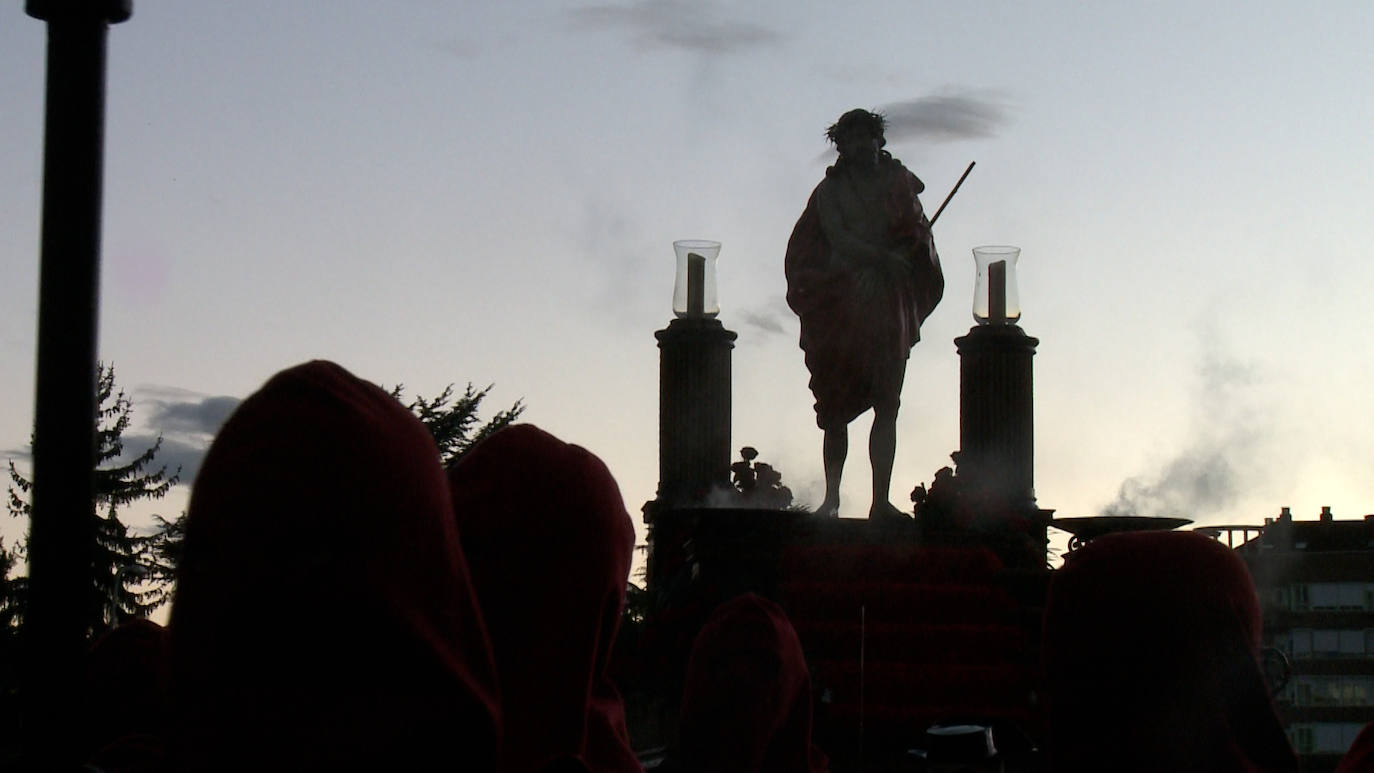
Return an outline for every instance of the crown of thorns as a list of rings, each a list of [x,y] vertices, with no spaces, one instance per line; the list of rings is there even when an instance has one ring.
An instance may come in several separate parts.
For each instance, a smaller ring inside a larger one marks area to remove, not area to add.
[[[840,137],[854,130],[863,130],[872,134],[875,138],[883,139],[887,123],[885,117],[879,113],[861,109],[855,109],[847,112],[826,130],[826,137],[833,144],[838,144]]]

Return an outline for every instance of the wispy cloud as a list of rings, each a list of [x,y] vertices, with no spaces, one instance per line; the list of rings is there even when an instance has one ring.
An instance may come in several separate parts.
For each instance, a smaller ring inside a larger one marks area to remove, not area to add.
[[[777,295],[770,298],[765,304],[742,310],[739,314],[742,323],[758,331],[768,334],[786,334],[789,329],[795,330],[795,316],[788,305],[784,296]]]
[[[146,431],[125,436],[126,457],[131,458],[149,447],[161,436],[163,441],[155,461],[159,466],[165,465],[169,472],[180,468],[180,483],[189,484],[193,481],[213,437],[241,402],[239,398],[228,396],[208,396],[172,387],[158,386],[140,386],[134,392],[139,408],[148,408],[148,418],[140,423]]]
[[[188,401],[155,400],[152,404],[152,414],[148,421],[150,425],[161,428],[163,432],[214,435],[242,400],[228,396],[210,396]]]
[[[642,0],[624,4],[596,4],[570,9],[567,14],[576,26],[627,33],[635,43],[646,48],[674,49],[700,53],[734,54],[773,44],[781,40],[781,34],[771,28],[727,17],[718,4],[681,0]]]
[[[134,415],[143,430],[126,432],[123,437],[124,452],[118,461],[126,462],[143,453],[162,437],[162,443],[155,460],[154,469],[165,466],[169,473],[181,468],[180,483],[189,484],[193,479],[214,436],[242,400],[228,396],[207,396],[174,387],[141,385],[134,390],[135,407]],[[31,448],[0,449],[0,455],[23,466],[32,462]]]
[[[770,310],[751,310],[747,309],[742,311],[741,316],[743,323],[763,332],[775,334],[782,334],[786,332],[778,315]]]
[[[889,104],[878,108],[888,121],[886,136],[889,141],[918,139],[929,141],[948,141],[994,137],[1009,120],[1008,112],[1002,101],[987,93],[949,89],[940,93]]]

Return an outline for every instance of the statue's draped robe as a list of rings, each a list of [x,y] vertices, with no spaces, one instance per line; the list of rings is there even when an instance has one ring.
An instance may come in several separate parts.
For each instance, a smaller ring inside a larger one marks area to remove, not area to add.
[[[925,188],[919,179],[900,163],[885,154],[880,166],[888,184],[883,202],[888,226],[884,248],[900,251],[905,261],[877,261],[830,244],[822,227],[819,198],[828,195],[824,188],[840,185],[844,173],[833,167],[813,192],[789,240],[785,262],[788,304],[801,320],[800,342],[810,374],[818,425],[823,428],[846,424],[884,397],[883,391],[900,384],[900,373],[912,347],[919,339],[920,326],[943,296],[944,279],[928,222],[917,196]]]

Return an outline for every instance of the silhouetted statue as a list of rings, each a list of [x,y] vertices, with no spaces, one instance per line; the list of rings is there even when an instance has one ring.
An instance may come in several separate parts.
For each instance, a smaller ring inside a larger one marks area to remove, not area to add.
[[[870,407],[875,411],[869,445],[874,491],[869,517],[906,517],[889,502],[889,488],[896,443],[896,422],[907,357],[919,337],[920,326],[942,298],[944,282],[929,223],[918,197],[925,185],[883,148],[885,121],[881,115],[857,108],[844,114],[826,133],[840,155],[811,196],[789,240],[785,263],[788,305],[801,317],[800,343],[809,370],[818,426],[822,429],[826,492],[819,513],[838,514],[840,480],[848,446],[847,424]]]

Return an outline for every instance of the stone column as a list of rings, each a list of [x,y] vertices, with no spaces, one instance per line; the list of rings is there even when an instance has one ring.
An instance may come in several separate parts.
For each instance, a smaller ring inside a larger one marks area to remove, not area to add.
[[[955,342],[961,361],[960,398],[960,452],[958,474],[970,491],[996,510],[1035,510],[1032,358],[1039,341],[1015,325],[979,325]]]
[[[730,486],[729,473],[731,453],[731,352],[737,335],[712,318],[685,317],[673,320],[666,329],[654,332],[660,347],[660,413],[659,434],[660,466],[657,508],[675,508],[702,504],[713,486]]]

